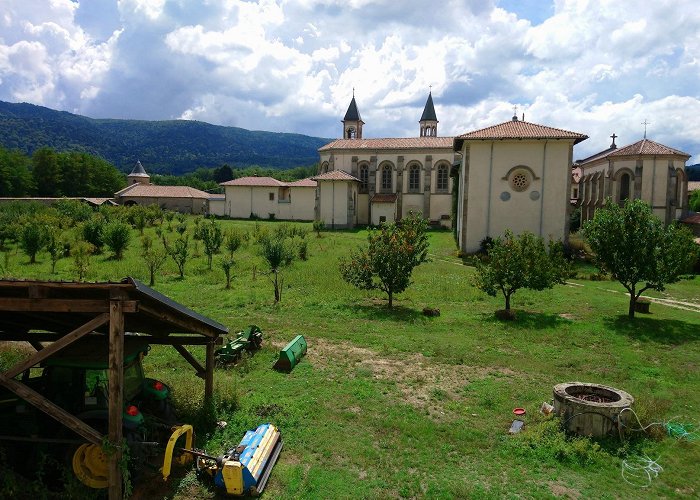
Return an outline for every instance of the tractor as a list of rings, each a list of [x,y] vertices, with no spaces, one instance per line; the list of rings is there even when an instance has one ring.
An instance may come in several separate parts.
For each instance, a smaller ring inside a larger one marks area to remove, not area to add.
[[[45,360],[40,367],[25,371],[22,375],[23,383],[100,432],[106,433],[108,425],[108,359],[107,344],[103,339],[85,338],[73,343]],[[8,391],[0,390],[0,444],[12,444],[13,453],[19,449],[18,444],[32,442],[31,450],[40,450],[64,455],[80,481],[92,488],[105,488],[108,484],[107,462],[101,446],[81,442],[81,438],[55,420]],[[126,336],[124,344],[123,435],[129,446],[133,474],[137,472],[152,450],[148,443],[167,441],[176,418],[170,399],[171,389],[161,381],[145,377],[142,362],[150,347],[146,339],[135,336]]]

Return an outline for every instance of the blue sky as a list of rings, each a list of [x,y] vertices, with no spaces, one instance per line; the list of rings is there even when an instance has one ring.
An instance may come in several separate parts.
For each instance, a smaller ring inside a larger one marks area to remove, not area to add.
[[[700,158],[700,12],[694,0],[623,1],[617,0],[447,0],[439,2],[380,0],[118,0],[4,0],[0,20],[0,99],[13,102],[29,102],[98,118],[192,119],[259,130],[294,132],[332,138],[341,134],[340,122],[354,90],[368,137],[416,137],[420,115],[431,85],[438,118],[440,135],[454,135],[509,120],[515,107],[529,121],[585,133],[591,137],[576,147],[575,156],[580,158],[606,148],[614,131],[621,146],[642,138],[644,120],[649,120],[648,137]]]

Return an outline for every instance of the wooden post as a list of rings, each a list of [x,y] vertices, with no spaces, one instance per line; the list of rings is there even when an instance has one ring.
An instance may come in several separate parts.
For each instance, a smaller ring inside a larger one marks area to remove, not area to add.
[[[111,444],[114,448],[112,453],[109,457],[109,500],[122,500],[122,472],[120,468],[122,453],[121,449],[122,443],[123,382],[124,348],[124,320],[122,302],[118,300],[111,300],[110,305],[109,344],[109,396],[108,437]]]
[[[206,344],[206,354],[205,377],[205,405],[212,402],[213,390],[214,362],[215,341],[212,341]]]

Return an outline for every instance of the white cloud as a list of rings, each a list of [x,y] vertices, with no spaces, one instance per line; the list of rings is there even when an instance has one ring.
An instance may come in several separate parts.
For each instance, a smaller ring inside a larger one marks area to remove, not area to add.
[[[413,135],[430,85],[443,134],[456,134],[509,119],[515,104],[530,120],[587,133],[592,138],[577,147],[577,155],[606,147],[613,130],[628,144],[640,136],[645,117],[652,122],[649,136],[695,155],[700,152],[698,113],[700,72],[700,11],[693,0],[660,0],[635,7],[618,0],[555,0],[551,3],[456,0],[427,4],[422,0],[262,0],[254,1],[232,0],[120,0],[115,8],[108,0],[84,0],[81,4],[68,0],[8,0],[0,21],[0,100],[23,100],[98,116],[158,119],[181,117],[249,128],[298,132],[328,137],[340,134],[339,122],[355,89],[367,137]],[[537,12],[528,12],[529,5],[537,5]]]

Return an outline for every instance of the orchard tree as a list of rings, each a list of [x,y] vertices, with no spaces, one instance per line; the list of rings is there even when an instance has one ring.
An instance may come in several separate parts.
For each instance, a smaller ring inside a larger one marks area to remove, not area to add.
[[[283,277],[281,273],[282,268],[289,265],[293,261],[295,254],[295,250],[290,239],[278,234],[273,235],[267,235],[259,240],[261,253],[262,256],[270,268],[269,276],[274,288],[275,303],[281,302],[281,292],[283,284]]]
[[[46,229],[35,220],[28,220],[20,233],[20,240],[19,242],[22,249],[30,258],[30,263],[36,263],[36,254],[46,245]]]
[[[184,272],[186,263],[189,257],[189,239],[186,234],[182,234],[177,238],[175,239],[174,243],[170,243],[164,236],[162,241],[167,254],[172,258],[178,268],[181,280],[184,276]]]
[[[428,222],[419,214],[411,213],[399,223],[383,224],[379,230],[371,230],[368,236],[368,247],[351,252],[349,259],[340,259],[340,271],[344,280],[360,289],[369,290],[375,289],[383,291],[388,297],[388,306],[392,308],[394,295],[405,291],[411,283],[411,276],[414,268],[426,261],[429,244],[427,236]]]
[[[201,222],[196,230],[200,237],[204,245],[204,250],[207,257],[209,270],[212,269],[213,254],[218,253],[223,242],[223,233],[219,224],[213,220],[207,220]]]
[[[544,290],[562,282],[566,267],[561,243],[550,242],[548,251],[542,238],[526,231],[517,237],[510,230],[506,230],[504,236],[494,239],[487,247],[487,257],[476,264],[475,286],[489,295],[494,297],[501,293],[505,300],[505,317],[513,320],[514,316],[511,312],[511,296],[520,289]]]
[[[155,282],[155,274],[164,264],[168,254],[165,249],[154,248],[151,244],[144,244],[142,255],[143,260],[147,267],[149,272],[149,286],[154,286]]]
[[[123,256],[123,252],[128,248],[131,237],[131,226],[127,223],[116,220],[109,223],[104,227],[103,236],[104,242],[112,251],[117,260],[121,260]]]
[[[595,262],[600,269],[607,272],[616,280],[620,282],[630,295],[628,314],[630,318],[634,317],[636,303],[643,292],[649,289],[663,291],[666,284],[677,282],[697,259],[698,249],[689,230],[674,223],[666,226],[653,213],[649,205],[640,199],[627,201],[622,207],[608,200],[604,206],[596,211],[593,219],[585,223],[583,229],[585,237],[595,256]]]

